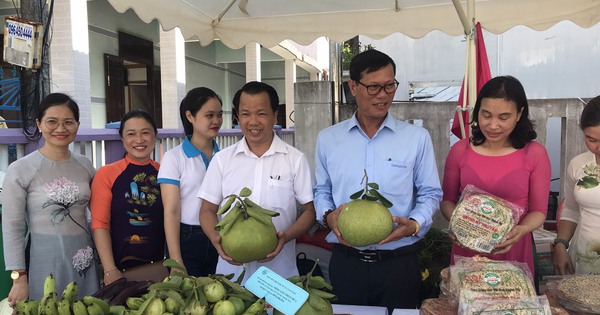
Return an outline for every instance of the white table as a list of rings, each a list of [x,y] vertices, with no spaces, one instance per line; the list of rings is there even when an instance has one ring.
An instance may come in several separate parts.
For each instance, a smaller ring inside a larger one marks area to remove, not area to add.
[[[347,305],[333,304],[333,310],[334,314],[339,314],[362,315],[388,315],[387,308],[383,307],[367,306]]]
[[[419,310],[417,309],[395,309],[392,313],[392,315],[419,315]]]

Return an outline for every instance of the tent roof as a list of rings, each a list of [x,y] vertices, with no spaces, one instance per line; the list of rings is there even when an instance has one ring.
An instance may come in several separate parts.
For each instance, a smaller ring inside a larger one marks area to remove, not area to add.
[[[145,23],[158,18],[165,31],[179,26],[185,38],[197,38],[202,45],[207,45],[217,38],[231,48],[240,48],[249,42],[256,42],[271,48],[287,38],[301,44],[309,44],[318,37],[325,36],[336,41],[343,41],[360,34],[379,40],[397,31],[413,38],[420,38],[435,29],[454,36],[463,34],[464,30],[451,0],[262,0],[108,0],[115,9],[121,13],[132,8]],[[536,30],[544,30],[563,20],[569,20],[584,28],[591,27],[600,21],[600,0],[476,0],[476,16],[483,28],[492,33],[502,33],[517,25],[524,25]],[[461,1],[464,7],[467,1]]]

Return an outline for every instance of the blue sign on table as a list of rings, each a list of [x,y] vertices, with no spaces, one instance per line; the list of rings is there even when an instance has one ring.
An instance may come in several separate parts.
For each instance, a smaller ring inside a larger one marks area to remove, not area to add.
[[[295,314],[308,298],[308,294],[306,291],[292,283],[266,267],[262,266],[245,282],[244,287],[260,298],[265,297],[266,302],[273,306],[273,307],[286,315],[291,315]]]

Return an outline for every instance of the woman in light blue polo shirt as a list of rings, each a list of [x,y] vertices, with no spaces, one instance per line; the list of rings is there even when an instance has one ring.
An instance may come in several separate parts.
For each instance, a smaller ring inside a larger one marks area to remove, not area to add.
[[[191,89],[182,101],[180,107],[180,115],[186,136],[183,143],[164,154],[158,176],[164,208],[164,225],[167,242],[169,257],[184,265],[189,275],[198,276],[204,276],[215,273],[218,255],[212,244],[202,231],[199,219],[199,212],[201,201],[196,195],[200,187],[210,160],[219,149],[215,139],[222,124],[222,100],[212,89],[201,87]]]

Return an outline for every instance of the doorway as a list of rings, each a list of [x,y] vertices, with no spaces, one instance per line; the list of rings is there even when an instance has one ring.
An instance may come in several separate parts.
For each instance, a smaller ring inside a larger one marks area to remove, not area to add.
[[[119,56],[105,54],[105,87],[106,95],[107,123],[120,121],[124,114],[134,109],[142,109],[148,112],[155,118],[158,128],[162,128],[162,110],[160,76],[160,67],[153,64],[153,42],[125,33],[119,32]]]

